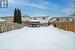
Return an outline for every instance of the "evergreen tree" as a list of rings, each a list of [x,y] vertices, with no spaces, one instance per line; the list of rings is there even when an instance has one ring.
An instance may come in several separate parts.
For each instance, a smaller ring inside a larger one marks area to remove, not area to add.
[[[19,8],[17,11],[18,11],[18,18],[17,23],[21,24],[22,22],[21,16],[21,12]]]
[[[14,14],[14,22],[20,24],[22,23],[21,14],[21,13],[20,9],[16,9],[15,7]]]
[[[17,14],[16,15],[17,11],[15,7],[14,14],[14,22],[16,22],[16,18]]]

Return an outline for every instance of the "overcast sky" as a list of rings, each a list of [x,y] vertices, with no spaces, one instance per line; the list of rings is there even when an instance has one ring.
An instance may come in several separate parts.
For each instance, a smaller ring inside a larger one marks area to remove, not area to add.
[[[8,8],[0,8],[0,16],[9,16],[13,15],[14,9],[16,8],[20,8],[20,9],[22,13],[22,15],[36,16],[42,16],[46,15],[51,17],[58,16],[68,16],[71,12],[70,13],[71,7],[70,9],[71,5],[70,7],[71,1],[72,0],[8,0]]]

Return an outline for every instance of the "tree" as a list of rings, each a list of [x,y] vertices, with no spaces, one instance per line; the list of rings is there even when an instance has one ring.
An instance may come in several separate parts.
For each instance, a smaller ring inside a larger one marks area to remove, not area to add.
[[[21,13],[20,9],[16,9],[15,7],[14,14],[14,22],[20,24],[22,23],[21,14]]]
[[[17,10],[18,14],[18,18],[17,23],[21,24],[22,23],[21,14],[21,13],[20,9]]]
[[[17,11],[15,7],[14,14],[14,22],[16,22],[17,14],[16,15]]]

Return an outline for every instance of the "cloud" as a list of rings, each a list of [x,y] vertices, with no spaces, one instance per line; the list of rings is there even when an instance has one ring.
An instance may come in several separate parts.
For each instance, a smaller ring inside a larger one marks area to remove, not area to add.
[[[1,11],[4,15],[4,13],[8,13],[8,11],[10,15],[10,12],[14,10],[14,8],[20,8],[22,12],[23,15],[39,16],[38,15],[40,16],[43,15],[55,16],[59,16],[68,15],[71,13],[71,10],[74,10],[68,7],[61,8],[59,8],[63,6],[60,6],[52,2],[50,2],[50,0],[49,1],[45,0],[8,0],[9,5],[8,9],[5,9],[1,10],[0,8],[0,13]],[[12,14],[12,13],[11,12],[11,14]]]
[[[47,16],[49,15],[45,12],[36,12],[31,15],[33,16]]]
[[[36,3],[30,0],[19,0],[21,1],[17,0],[10,0],[9,3],[14,4],[15,8],[17,5],[26,6],[28,6],[37,8],[42,9],[50,9],[57,8],[57,5],[56,4],[45,1],[41,0],[40,2],[40,0],[36,2]]]
[[[74,9],[75,5],[72,3],[69,4],[69,5],[62,9],[61,8],[61,12],[65,15],[69,15],[68,16],[72,14],[74,11],[75,13],[75,7]]]
[[[26,3],[25,5],[38,8],[41,9],[47,9],[49,8],[43,5],[40,5],[36,4]]]

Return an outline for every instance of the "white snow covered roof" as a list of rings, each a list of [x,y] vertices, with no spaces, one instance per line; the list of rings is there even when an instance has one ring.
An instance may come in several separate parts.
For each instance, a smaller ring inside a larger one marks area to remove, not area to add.
[[[32,16],[29,18],[42,18],[45,17],[43,18],[48,18],[49,16],[42,15],[40,16]]]
[[[30,20],[33,22],[39,22],[39,20]]]
[[[0,21],[5,22],[3,21],[7,21],[5,20],[1,18],[0,17]]]
[[[75,34],[72,32],[65,31],[54,27],[52,25],[48,27],[44,27],[32,28],[27,27],[20,29],[8,32],[7,32],[0,34],[0,49],[16,50],[75,50]]]

